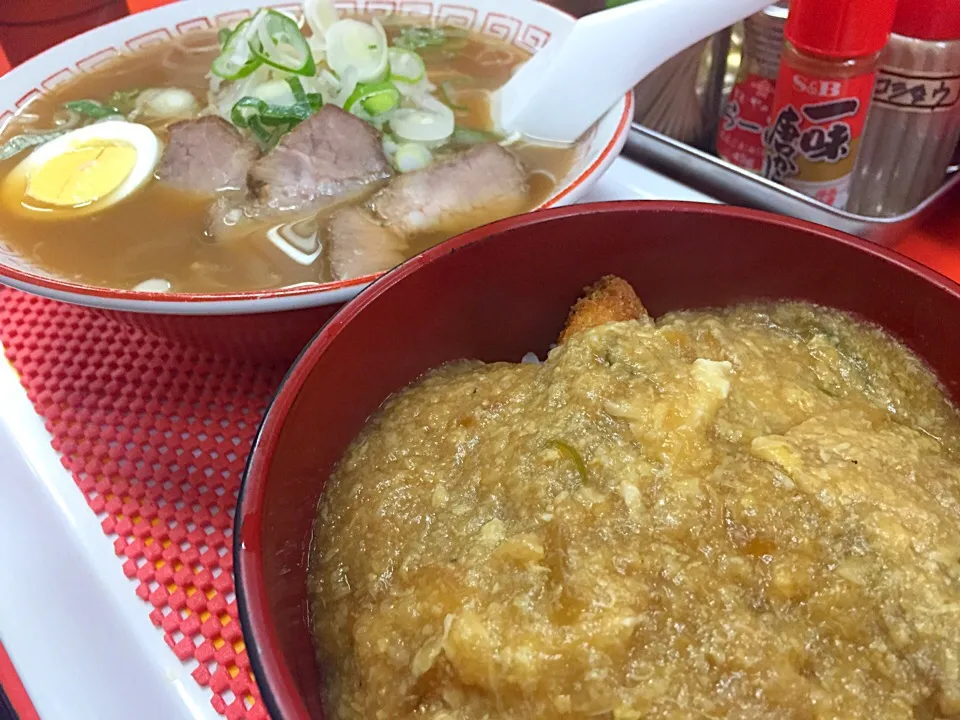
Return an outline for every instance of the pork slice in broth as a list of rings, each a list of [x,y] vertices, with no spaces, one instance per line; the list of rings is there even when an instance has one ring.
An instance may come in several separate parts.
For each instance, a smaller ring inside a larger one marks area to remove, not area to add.
[[[379,133],[367,123],[332,105],[327,105],[284,136],[279,145],[255,163],[250,172],[250,183],[260,204],[274,211],[291,212],[321,208],[345,197],[367,191],[372,184],[384,181],[392,175],[391,167],[384,153]]]
[[[331,270],[335,279],[345,280],[388,270],[403,262],[407,256],[408,243],[393,231],[381,225],[368,213],[356,207],[348,207],[337,211],[331,216],[327,230],[327,254]]]
[[[499,145],[490,143],[478,146],[422,170],[398,177],[372,198],[372,207],[388,226],[405,235],[441,231],[456,233],[498,219],[522,212],[529,202],[525,171],[516,157]]]
[[[227,190],[238,191],[246,187],[249,169],[259,155],[259,151],[255,144],[247,140],[228,122],[216,116],[208,116],[203,118],[178,122],[169,126],[169,136],[157,174],[158,179],[172,187],[195,193],[212,194]]]

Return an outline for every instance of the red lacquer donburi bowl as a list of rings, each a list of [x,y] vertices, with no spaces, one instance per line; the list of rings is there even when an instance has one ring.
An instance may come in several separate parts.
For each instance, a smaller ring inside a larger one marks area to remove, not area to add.
[[[325,480],[350,441],[386,397],[437,365],[459,358],[518,361],[531,349],[543,356],[561,328],[570,307],[584,287],[606,274],[616,273],[633,284],[651,314],[657,316],[671,310],[724,305],[758,299],[801,299],[847,310],[878,323],[906,342],[935,369],[956,401],[960,399],[960,286],[886,249],[825,228],[749,210],[678,203],[632,202],[563,208],[507,220],[467,234],[423,254],[377,282],[331,321],[305,350],[287,378],[260,431],[243,486],[237,517],[235,551],[241,619],[250,656],[261,690],[275,719],[322,718],[319,697],[321,670],[316,666],[307,623],[305,562],[315,508]]]

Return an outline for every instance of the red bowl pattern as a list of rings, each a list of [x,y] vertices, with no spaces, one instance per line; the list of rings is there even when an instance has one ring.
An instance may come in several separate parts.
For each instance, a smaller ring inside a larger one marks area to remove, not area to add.
[[[389,395],[440,363],[459,358],[518,361],[527,351],[545,353],[584,286],[611,272],[631,282],[652,314],[759,299],[800,299],[848,310],[887,328],[928,361],[955,400],[960,400],[960,286],[888,250],[826,228],[750,210],[667,202],[631,202],[564,208],[511,219],[472,232],[424,253],[379,281],[350,304],[320,332],[293,367],[260,430],[241,493],[234,543],[241,619],[250,656],[262,693],[275,718],[321,718],[318,677],[307,622],[305,561],[315,509],[325,478],[365,421]]]

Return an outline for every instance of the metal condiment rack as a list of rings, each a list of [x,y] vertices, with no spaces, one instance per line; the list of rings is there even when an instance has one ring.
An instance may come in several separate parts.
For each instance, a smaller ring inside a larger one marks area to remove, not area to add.
[[[872,218],[836,209],[736,166],[708,153],[672,139],[634,123],[625,148],[625,154],[652,169],[725,203],[761,209],[810,221],[863,237],[883,245],[892,246],[925,216],[960,183],[960,173],[954,171],[936,192],[911,211],[902,215],[885,218]]]

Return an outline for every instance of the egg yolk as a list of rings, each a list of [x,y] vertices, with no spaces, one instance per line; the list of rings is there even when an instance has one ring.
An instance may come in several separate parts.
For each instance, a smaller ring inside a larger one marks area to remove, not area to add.
[[[80,146],[53,158],[31,173],[27,183],[26,194],[33,199],[48,205],[60,207],[78,207],[95,202],[115,191],[129,176],[135,165],[138,154],[132,146],[121,143]]]

